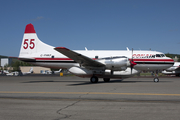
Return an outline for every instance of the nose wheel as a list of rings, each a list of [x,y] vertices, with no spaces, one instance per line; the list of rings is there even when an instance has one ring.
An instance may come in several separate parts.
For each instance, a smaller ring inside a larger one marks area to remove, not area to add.
[[[154,80],[154,82],[157,82],[155,83],[159,82],[159,78],[155,77]]]
[[[157,70],[153,72],[152,73],[153,77],[154,75],[154,81],[155,83],[159,82],[158,74],[158,70]]]

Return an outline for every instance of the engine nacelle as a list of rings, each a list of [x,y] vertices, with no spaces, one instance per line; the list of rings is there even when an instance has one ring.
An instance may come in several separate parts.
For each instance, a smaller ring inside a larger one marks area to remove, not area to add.
[[[102,63],[106,65],[106,69],[111,69],[109,70],[117,71],[126,70],[129,65],[130,67],[130,63],[128,58],[123,56],[119,57],[111,57],[99,59],[97,61]]]
[[[69,71],[70,72],[78,76],[89,75],[93,75],[93,74],[92,70],[89,70],[85,68],[76,67],[72,67],[68,69]]]

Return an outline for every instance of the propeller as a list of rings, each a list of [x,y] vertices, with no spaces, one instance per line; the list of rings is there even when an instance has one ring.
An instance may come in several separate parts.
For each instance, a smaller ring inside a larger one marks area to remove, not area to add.
[[[132,70],[133,68],[137,63],[134,62],[133,57],[133,47],[132,50],[132,57],[130,61],[131,73],[132,75]]]

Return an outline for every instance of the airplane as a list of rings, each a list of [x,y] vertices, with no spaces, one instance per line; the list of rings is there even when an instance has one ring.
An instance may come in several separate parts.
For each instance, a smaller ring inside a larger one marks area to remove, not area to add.
[[[62,69],[57,70],[59,71],[52,71],[46,70],[41,73],[43,74],[55,74],[60,73]]]
[[[31,23],[26,25],[26,26],[23,38],[19,55],[19,60],[30,63],[35,65],[52,68],[61,69],[66,69],[73,74],[80,77],[86,77],[90,78],[90,82],[94,83],[98,83],[99,78],[103,78],[105,82],[109,82],[111,78],[125,79],[133,76],[137,74],[142,70],[151,71],[157,71],[169,68],[175,63],[171,58],[166,57],[162,52],[151,51],[133,50],[132,51],[127,48],[127,50],[87,50],[89,49],[81,50],[71,50],[67,48],[63,47],[54,47],[47,44],[39,40],[33,25]],[[157,74],[154,78],[154,82],[160,82]]]
[[[31,67],[29,71],[30,72],[21,72],[21,75],[25,75],[33,73],[33,67]]]
[[[4,74],[8,74],[10,72],[7,70],[2,70],[3,75]]]
[[[5,74],[8,76],[18,76],[19,74],[19,72],[15,71],[16,72],[12,72]]]
[[[30,72],[17,72],[19,71],[12,72],[8,73],[10,72],[6,73],[7,76],[20,76],[29,74],[33,73],[33,67],[31,67],[29,71]]]
[[[167,75],[173,75],[180,76],[180,62],[175,62],[173,66],[161,72],[164,74]]]

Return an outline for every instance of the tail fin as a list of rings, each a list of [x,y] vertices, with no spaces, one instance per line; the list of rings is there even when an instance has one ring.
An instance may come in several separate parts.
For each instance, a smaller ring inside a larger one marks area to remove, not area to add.
[[[33,67],[31,67],[29,71],[31,73],[33,73]]]
[[[31,23],[27,25],[26,26],[22,42],[20,51],[19,56],[19,58],[23,58],[38,57],[40,53],[40,52],[45,51],[53,50],[54,47],[46,44],[39,40],[39,38],[38,38],[33,25]]]

